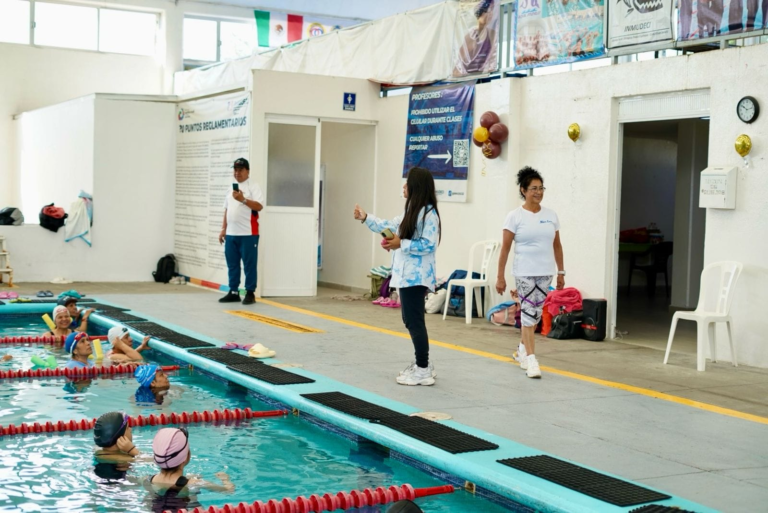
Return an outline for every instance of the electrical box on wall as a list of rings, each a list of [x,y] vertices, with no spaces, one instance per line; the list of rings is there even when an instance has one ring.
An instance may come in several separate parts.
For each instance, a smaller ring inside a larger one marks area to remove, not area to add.
[[[699,208],[735,209],[736,201],[736,184],[738,176],[738,168],[734,167],[718,167],[715,166],[707,168],[701,172]]]

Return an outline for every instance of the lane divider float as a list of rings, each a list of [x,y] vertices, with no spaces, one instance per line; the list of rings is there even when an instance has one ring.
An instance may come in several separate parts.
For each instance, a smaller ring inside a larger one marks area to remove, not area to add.
[[[197,412],[199,411],[154,415],[156,414],[132,416],[128,416],[128,425],[132,427],[155,426],[173,424],[217,423],[245,420],[259,418],[286,416],[289,412],[285,410],[253,411],[249,408],[241,409],[240,408],[228,409]],[[23,423],[17,426],[12,423],[6,427],[0,426],[0,436],[11,436],[29,434],[83,431],[92,430],[97,419],[89,419],[64,421],[27,424]]]
[[[65,336],[57,337],[46,335],[39,336],[8,336],[0,337],[0,344],[15,344],[38,343],[53,345],[63,345],[66,338]],[[107,335],[89,335],[89,340],[107,340]]]
[[[380,487],[374,489],[368,488],[361,491],[341,492],[336,494],[312,495],[308,498],[300,496],[295,499],[285,498],[278,500],[273,499],[265,503],[258,501],[248,504],[242,502],[237,505],[227,504],[223,507],[211,506],[207,508],[198,507],[191,510],[181,509],[175,511],[167,510],[163,513],[316,513],[341,509],[348,509],[385,504],[402,500],[413,500],[418,498],[442,494],[452,493],[456,490],[450,485],[415,489],[409,484],[404,484],[400,486]]]
[[[71,369],[63,368],[26,369],[26,370],[19,369],[15,370],[0,371],[0,379],[8,379],[50,377],[87,378],[91,377],[124,374],[130,374],[134,372],[138,364],[104,366],[96,366],[92,367]],[[166,372],[178,370],[180,366],[175,365],[171,366],[162,366],[161,369]]]

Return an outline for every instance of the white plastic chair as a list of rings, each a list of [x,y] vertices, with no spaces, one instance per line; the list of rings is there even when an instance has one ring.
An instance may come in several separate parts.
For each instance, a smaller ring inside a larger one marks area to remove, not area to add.
[[[463,286],[465,289],[465,300],[466,324],[471,324],[472,320],[472,297],[475,288],[484,288],[488,289],[486,297],[486,301],[490,301],[491,285],[488,273],[488,269],[497,251],[500,247],[500,242],[491,240],[477,242],[471,246],[469,254],[469,263],[467,269],[467,278],[450,280],[447,285],[447,294],[445,304],[443,310],[443,320],[445,320],[450,301],[451,291],[451,287]],[[474,268],[474,258],[476,249],[483,246],[483,254],[480,272],[480,278],[471,278]],[[485,311],[480,292],[475,298],[478,312],[481,316],[485,317]]]
[[[735,345],[732,332],[733,321],[729,313],[734,294],[736,282],[743,268],[742,263],[725,261],[713,263],[705,267],[701,275],[699,299],[696,310],[692,312],[678,311],[673,316],[669,338],[663,364],[667,364],[678,320],[689,320],[697,322],[697,371],[704,371],[706,359],[706,343],[709,342],[711,361],[717,362],[715,333],[716,323],[725,321],[731,350],[733,366],[737,366],[737,359]],[[707,280],[713,281],[716,275],[718,279],[717,299],[713,311],[708,301]]]

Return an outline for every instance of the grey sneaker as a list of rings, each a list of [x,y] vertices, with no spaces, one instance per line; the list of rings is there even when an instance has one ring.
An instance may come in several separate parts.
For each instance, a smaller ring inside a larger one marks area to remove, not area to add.
[[[433,385],[435,381],[434,377],[432,377],[431,372],[428,368],[423,368],[415,366],[411,372],[397,377],[396,380],[398,384],[412,386],[420,385],[429,386]]]
[[[416,363],[414,360],[409,366],[399,373],[399,376],[402,376],[412,372],[416,367]],[[429,369],[433,378],[436,377],[436,372],[435,372],[433,363],[430,361],[427,368]]]

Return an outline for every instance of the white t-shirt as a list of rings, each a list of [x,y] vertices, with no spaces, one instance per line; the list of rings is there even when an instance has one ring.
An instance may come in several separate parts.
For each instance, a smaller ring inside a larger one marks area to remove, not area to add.
[[[532,213],[521,206],[509,213],[502,228],[514,233],[514,253],[513,274],[519,277],[542,276],[552,276],[557,272],[553,244],[556,232],[560,229],[558,215],[552,210],[544,207],[537,213]]]
[[[232,191],[228,191],[224,205],[227,220],[226,235],[236,236],[259,235],[258,212],[238,201],[233,198]],[[245,199],[256,201],[263,205],[264,201],[262,190],[255,181],[250,183],[250,179],[239,184],[239,190],[243,192]]]

